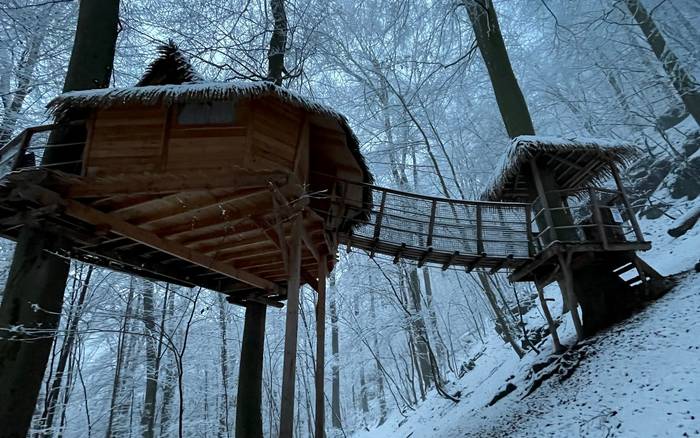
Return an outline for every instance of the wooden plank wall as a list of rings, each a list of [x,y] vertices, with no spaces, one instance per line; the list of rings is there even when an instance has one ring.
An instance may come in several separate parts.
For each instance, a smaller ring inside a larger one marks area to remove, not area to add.
[[[248,150],[248,125],[250,118],[250,101],[237,102],[235,109],[235,120],[233,125],[180,125],[174,119],[170,126],[167,144],[167,162],[164,170],[176,172],[197,169],[205,170],[234,166],[244,166]]]
[[[102,176],[130,172],[136,172],[155,171],[160,162],[161,148],[161,141],[165,119],[165,109],[158,107],[127,106],[98,111],[95,118],[85,164],[86,173],[90,176]]]
[[[293,169],[297,145],[303,119],[303,113],[300,109],[287,105],[282,105],[277,101],[270,99],[261,99],[254,102],[254,113],[252,123],[250,162],[251,168],[258,170],[266,169],[273,170],[289,170]]]

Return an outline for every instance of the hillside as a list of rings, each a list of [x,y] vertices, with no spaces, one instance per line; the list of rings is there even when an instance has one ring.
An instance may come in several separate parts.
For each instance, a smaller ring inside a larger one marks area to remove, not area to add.
[[[638,436],[700,436],[700,323],[696,317],[700,307],[700,274],[692,269],[700,257],[700,229],[696,227],[684,236],[674,239],[664,233],[672,221],[659,218],[642,224],[656,246],[643,257],[666,275],[677,273],[678,285],[670,292],[628,320],[584,342],[553,364],[539,368],[553,358],[551,343],[544,340],[538,355],[531,351],[519,362],[510,348],[495,335],[487,341],[484,353],[476,362],[476,367],[462,378],[448,386],[451,393],[461,393],[461,401],[457,404],[433,394],[414,411],[396,414],[380,428],[358,434],[362,438],[385,437],[449,437]],[[559,330],[563,341],[570,346],[575,338],[569,318],[564,318]],[[498,392],[506,386],[506,382],[515,384],[517,388],[492,406],[486,406]],[[525,396],[534,381],[558,365],[556,372],[529,396]],[[529,320],[541,319],[539,308],[533,308],[528,315]],[[559,295],[554,285],[549,287],[547,295],[553,297]],[[570,378],[560,375],[571,369]]]

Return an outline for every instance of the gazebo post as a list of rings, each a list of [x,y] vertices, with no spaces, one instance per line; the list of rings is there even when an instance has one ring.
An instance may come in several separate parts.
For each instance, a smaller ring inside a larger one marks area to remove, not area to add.
[[[302,214],[298,214],[293,223],[289,248],[289,267],[287,289],[287,305],[285,331],[285,343],[283,365],[282,388],[280,414],[280,425],[279,434],[280,438],[289,438],[293,437],[294,419],[295,375],[296,364],[300,281],[303,218]]]
[[[315,376],[315,403],[316,407],[315,428],[315,438],[324,438],[325,434],[324,426],[325,420],[325,398],[324,394],[325,362],[325,325],[326,303],[326,290],[327,262],[328,256],[324,254],[320,258],[318,266],[318,282],[316,314],[316,330],[317,334],[316,345],[317,352]]]
[[[541,204],[546,227],[550,229],[548,234],[551,236],[551,241],[544,244],[543,247],[547,247],[547,243],[557,240],[557,234],[554,225],[554,221],[551,212],[547,195],[535,157],[530,161],[530,165],[535,186]]]
[[[253,301],[246,301],[246,307],[242,346],[240,355],[235,432],[235,436],[239,438],[263,438],[261,405],[262,397],[262,375],[264,354],[264,340],[266,313],[267,305]]]
[[[610,168],[617,187],[621,195],[624,204],[627,211],[627,214],[631,223],[638,241],[640,242],[644,242],[644,236],[640,226],[637,220],[636,215],[630,203],[625,190],[618,171],[615,165],[611,163]]]

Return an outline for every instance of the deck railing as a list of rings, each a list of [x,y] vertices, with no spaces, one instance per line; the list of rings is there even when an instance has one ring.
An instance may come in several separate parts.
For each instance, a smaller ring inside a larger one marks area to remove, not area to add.
[[[533,239],[537,252],[541,251],[554,241],[565,243],[596,243],[602,245],[604,249],[618,243],[639,243],[646,242],[637,221],[634,211],[622,192],[616,190],[598,187],[589,187],[575,190],[560,190],[547,192],[547,197],[554,195],[563,200],[560,206],[544,208],[539,197],[532,202],[533,212],[531,222]]]
[[[68,142],[58,143],[52,142],[51,134],[58,130],[84,126],[83,120],[71,123],[63,124],[51,124],[32,127],[26,129],[6,144],[0,148],[0,177],[17,170],[43,168],[53,169],[64,168],[68,166],[78,167],[82,162],[82,157],[76,160],[45,162],[44,157],[45,153],[51,149],[83,148],[85,141]]]

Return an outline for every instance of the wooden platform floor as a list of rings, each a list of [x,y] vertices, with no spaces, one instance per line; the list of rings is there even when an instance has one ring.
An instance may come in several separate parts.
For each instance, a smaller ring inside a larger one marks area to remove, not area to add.
[[[288,180],[288,176],[274,173],[252,174],[233,169],[223,172],[200,174],[165,174],[102,178],[77,177],[59,172],[40,169],[10,173],[0,180],[0,235],[17,240],[22,227],[34,224],[64,237],[64,249],[67,256],[120,271],[187,286],[201,286],[242,298],[253,295],[275,300],[284,298],[287,274],[282,250],[290,234],[291,220],[298,215],[304,216],[304,247],[302,253],[302,281],[315,287],[318,273],[317,252],[329,250],[322,219],[310,211],[299,197],[301,187]]]

